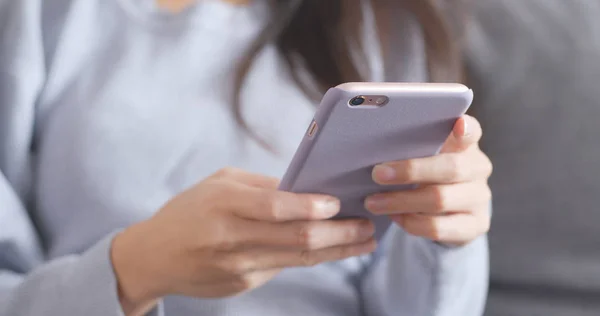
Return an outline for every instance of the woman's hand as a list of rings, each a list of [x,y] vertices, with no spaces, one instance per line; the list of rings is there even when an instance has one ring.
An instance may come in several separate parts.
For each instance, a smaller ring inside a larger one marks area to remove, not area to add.
[[[366,220],[327,220],[339,212],[340,202],[335,198],[318,195],[303,195],[277,191],[277,180],[232,169],[226,169],[216,173],[199,184],[174,198],[156,215],[148,221],[133,226],[115,238],[112,249],[112,260],[119,282],[123,307],[128,311],[143,310],[142,306],[155,299],[166,295],[175,294],[205,298],[211,298],[231,296],[260,286],[272,278],[283,268],[315,265],[323,262],[338,260],[372,252],[375,248],[373,224]]]
[[[373,171],[373,180],[382,185],[411,184],[419,184],[418,189],[374,195],[366,199],[366,206],[372,213],[388,215],[408,233],[451,245],[462,245],[489,231],[490,215],[489,211],[491,196],[491,192],[487,182],[492,170],[492,164],[486,155],[480,150],[478,143],[482,135],[482,130],[476,119],[465,115],[456,124],[452,134],[444,145],[440,155],[426,158],[386,163],[375,167]]]

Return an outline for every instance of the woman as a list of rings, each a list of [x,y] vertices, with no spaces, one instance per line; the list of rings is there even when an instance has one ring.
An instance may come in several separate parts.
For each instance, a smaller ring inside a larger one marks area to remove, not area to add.
[[[375,257],[372,224],[360,220],[328,221],[340,208],[334,197],[278,192],[275,177],[282,175],[314,112],[313,101],[306,96],[344,81],[363,80],[421,81],[430,80],[459,81],[459,54],[441,11],[429,1],[354,3],[343,1],[186,1],[118,0],[112,1],[28,0],[1,2],[0,100],[0,165],[3,175],[0,188],[0,315],[141,315],[147,313],[178,315],[481,315],[487,288],[487,250],[485,234],[489,226],[489,161],[477,145],[482,132],[477,121],[469,116],[460,119],[439,157],[385,163],[374,168],[373,179],[381,184],[422,183],[418,190],[369,197],[365,204],[374,213],[388,215],[397,223]],[[365,28],[358,27],[364,11]],[[358,47],[363,32],[366,40]]]

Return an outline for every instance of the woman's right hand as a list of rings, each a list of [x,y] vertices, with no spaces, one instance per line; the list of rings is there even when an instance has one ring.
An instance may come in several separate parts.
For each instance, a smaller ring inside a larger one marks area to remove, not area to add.
[[[299,194],[277,191],[278,180],[233,169],[223,169],[171,200],[151,219],[131,227],[115,237],[112,248],[112,260],[119,283],[122,300],[133,309],[142,304],[164,296],[174,294],[206,298],[213,298],[231,296],[260,286],[271,279],[283,268],[309,266],[373,252],[376,246],[373,239],[374,227],[369,221],[356,219],[346,220],[328,220],[339,212],[339,201],[333,197],[311,194]]]

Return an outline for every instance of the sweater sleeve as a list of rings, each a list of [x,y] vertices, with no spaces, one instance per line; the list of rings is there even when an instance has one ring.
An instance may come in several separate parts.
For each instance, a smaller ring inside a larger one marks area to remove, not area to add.
[[[372,259],[362,281],[361,290],[366,316],[411,316],[415,315],[448,316],[460,315],[467,316],[479,316],[483,314],[488,289],[488,258],[487,237],[483,236],[463,247],[449,248],[427,240],[409,235],[394,225],[383,243],[381,255]]]
[[[9,263],[15,265],[19,260],[13,244],[4,239],[0,248],[0,266],[0,316],[19,315],[25,316],[46,315],[124,316],[117,294],[117,283],[109,257],[109,252],[112,236],[109,236],[82,254],[62,257],[52,261],[38,265],[34,270],[21,274],[15,271],[21,268],[17,266],[9,267]],[[162,315],[160,308],[156,308],[150,315]]]
[[[109,252],[112,236],[107,237],[82,254],[58,258],[49,262],[44,262],[44,252],[27,205],[28,198],[31,194],[31,164],[37,99],[42,91],[45,75],[45,55],[42,37],[41,16],[42,0],[0,0],[0,316],[69,315],[123,316],[117,293],[117,282],[110,259]],[[157,308],[152,314],[162,314]]]

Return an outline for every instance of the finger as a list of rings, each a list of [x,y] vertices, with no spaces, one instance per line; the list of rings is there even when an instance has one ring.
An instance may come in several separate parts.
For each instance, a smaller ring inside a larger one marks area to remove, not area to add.
[[[455,152],[459,152],[465,150],[478,143],[482,136],[482,129],[480,123],[474,118],[468,115],[465,115],[458,119],[453,129],[453,131],[444,145],[441,151],[442,153]]]
[[[363,242],[371,238],[375,232],[375,228],[371,221],[363,219],[345,219],[343,220],[311,221],[300,221],[284,223],[246,222],[244,223],[247,227],[240,227],[240,232],[238,236],[248,245],[253,246],[259,246],[282,247],[289,249],[315,250],[328,248],[336,246],[347,245]]]
[[[220,170],[215,173],[210,177],[218,179],[224,179],[231,180],[251,186],[256,187],[276,190],[280,182],[277,178],[269,177],[262,175],[247,172],[241,169],[228,167]]]
[[[379,184],[384,185],[421,184],[446,184],[470,181],[480,178],[487,178],[491,172],[492,166],[490,160],[477,147],[467,152],[457,153],[448,153],[430,157],[401,161],[387,163],[378,165],[373,169],[372,176],[374,181]]]
[[[413,190],[401,191],[377,194],[368,197],[365,202],[365,207],[374,214],[379,215],[389,215],[407,213],[423,213],[438,214],[448,212],[456,212],[488,203],[491,198],[491,192],[487,184],[481,180],[476,182],[468,182],[456,184],[424,186]]]
[[[490,216],[484,212],[477,212],[475,213],[457,213],[440,216],[434,216],[419,214],[408,214],[391,216],[391,218],[409,234],[425,238],[450,245],[463,245],[488,232],[490,225]]]
[[[238,257],[234,257],[233,261],[240,262],[238,270],[250,272],[254,271],[267,270],[292,267],[308,267],[331,261],[335,261],[371,253],[376,249],[377,245],[375,239],[371,239],[357,244],[340,246],[317,250],[287,250],[257,249],[245,252]]]
[[[236,215],[242,218],[261,221],[276,222],[281,222],[303,220],[319,220],[331,218],[339,212],[340,208],[340,203],[338,199],[329,196],[314,194],[298,194],[287,192],[254,188],[248,188],[224,198],[228,201],[230,210]]]

